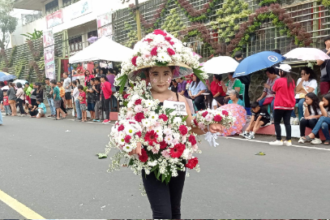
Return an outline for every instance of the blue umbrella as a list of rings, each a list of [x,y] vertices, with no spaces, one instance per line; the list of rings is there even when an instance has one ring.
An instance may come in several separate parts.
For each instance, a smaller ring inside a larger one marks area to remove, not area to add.
[[[11,80],[16,78],[16,76],[12,75],[9,74],[4,72],[0,72],[0,81],[6,81]]]
[[[234,78],[235,77],[245,76],[260,70],[268,68],[277,64],[280,63],[285,60],[285,57],[275,52],[268,51],[264,51],[250,56],[244,59],[239,65],[236,70],[234,74]]]

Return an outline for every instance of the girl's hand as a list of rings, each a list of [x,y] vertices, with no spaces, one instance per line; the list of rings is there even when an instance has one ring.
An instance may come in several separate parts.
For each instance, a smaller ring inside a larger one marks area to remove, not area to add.
[[[129,153],[130,156],[137,154],[137,155],[141,155],[141,148],[142,144],[139,142],[138,141],[137,146],[134,150]]]
[[[319,104],[320,107],[324,107],[324,102],[322,100]]]
[[[219,124],[218,124],[214,123],[216,124],[211,124],[209,127],[210,132],[213,133],[219,133],[217,132],[222,133],[223,133],[223,126]]]

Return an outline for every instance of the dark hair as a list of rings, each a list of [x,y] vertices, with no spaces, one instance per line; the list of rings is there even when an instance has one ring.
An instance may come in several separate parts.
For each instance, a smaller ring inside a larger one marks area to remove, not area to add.
[[[287,79],[287,87],[289,88],[292,84],[294,81],[290,73],[291,72],[288,72],[281,70],[283,74],[282,73],[282,77],[283,77]]]
[[[68,77],[68,73],[66,72],[64,72],[63,75],[67,75]]]
[[[61,83],[65,81],[64,80],[62,77],[60,80]]]
[[[38,98],[40,99],[37,99],[37,103],[38,102],[42,103],[42,99]]]
[[[1,87],[5,86],[4,82],[1,81],[0,83],[0,87]]]
[[[328,101],[328,106],[326,107],[328,107],[327,111],[330,111],[330,93],[328,93],[322,97]]]
[[[22,84],[19,82],[16,84],[17,88],[22,88]]]
[[[255,108],[260,106],[258,102],[254,102],[251,104],[251,108]]]
[[[196,83],[195,81],[192,82],[191,87],[197,86],[200,82],[200,80],[195,74],[196,79]]]
[[[312,69],[308,67],[305,67],[301,69],[304,70],[306,73],[307,74],[309,75],[309,81],[313,80],[314,78],[316,81],[317,78],[315,73]]]
[[[27,83],[26,81],[25,85],[29,85],[28,81]]]
[[[311,92],[309,93],[307,93],[306,96],[307,97],[311,99],[312,99],[312,104],[307,106],[309,107],[308,108],[309,112],[311,112],[311,108],[313,108],[313,110],[315,113],[316,114],[317,114],[317,110],[320,109],[319,104],[319,99],[315,93]]]
[[[50,81],[50,83],[56,85],[57,83],[55,79],[54,79]]]
[[[94,83],[94,78],[93,78],[89,81],[93,81]]]
[[[235,58],[241,58],[242,56],[242,51],[237,51],[234,55]]]
[[[49,78],[45,78],[45,81],[49,80]]]
[[[278,49],[274,49],[273,52],[277,52],[275,53],[281,54],[281,51]]]
[[[87,76],[86,73],[88,71],[89,73],[90,74],[91,74],[89,70],[85,70],[87,71],[84,72],[85,78]]]
[[[233,76],[234,74],[234,72],[232,72],[227,75]]]
[[[76,79],[76,82],[77,80],[80,85],[80,80],[78,79]]]
[[[330,40],[330,36],[328,36],[324,39],[324,43],[329,40]]]
[[[97,77],[93,79],[95,80],[93,81],[97,81],[100,82],[100,78],[98,77]]]
[[[267,68],[266,71],[267,72],[269,72],[271,74],[276,74],[275,68],[273,67],[269,67],[271,68]]]
[[[76,83],[78,82],[74,81],[71,83],[76,86],[78,84]]]
[[[85,88],[81,85],[79,85],[78,88],[79,89],[83,90]]]
[[[108,79],[105,75],[101,75],[100,79],[102,79],[102,78],[106,81],[108,81]]]
[[[214,75],[215,77],[218,81],[222,81],[222,76],[220,75]]]

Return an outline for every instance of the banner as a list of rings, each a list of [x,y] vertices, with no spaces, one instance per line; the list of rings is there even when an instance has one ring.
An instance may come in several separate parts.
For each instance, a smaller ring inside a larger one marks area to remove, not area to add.
[[[98,37],[100,38],[104,36],[108,36],[106,37],[112,36],[113,32],[112,34],[112,24],[109,25],[98,29]]]
[[[47,48],[44,49],[44,56],[45,64],[49,64],[54,63],[55,57],[54,45],[52,46],[51,46]]]
[[[112,23],[112,12],[111,12],[104,14],[97,17],[97,27],[100,28],[104,26]]]
[[[48,29],[49,29],[58,25],[62,24],[63,22],[63,14],[62,9],[57,11],[52,14],[46,16],[47,28]]]
[[[72,5],[71,6],[71,17],[72,21],[74,19],[90,13],[92,12],[92,4],[91,0],[80,0],[80,1]]]
[[[48,47],[55,44],[55,40],[53,35],[53,31],[51,30],[46,30],[48,31],[44,31],[43,34],[43,42],[44,48]]]
[[[55,63],[49,63],[51,64],[46,64],[45,67],[46,78],[49,78],[50,80],[55,79],[56,74]]]

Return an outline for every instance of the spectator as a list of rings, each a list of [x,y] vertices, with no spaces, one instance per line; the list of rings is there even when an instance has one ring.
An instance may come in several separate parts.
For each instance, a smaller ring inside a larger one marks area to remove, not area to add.
[[[301,137],[298,142],[299,143],[305,143],[305,138],[304,140],[305,135],[305,131],[306,127],[312,128],[313,130],[316,125],[318,120],[322,115],[322,113],[319,106],[319,100],[317,96],[317,95],[312,92],[311,92],[305,95],[304,109],[305,108],[306,108],[303,119],[301,117],[300,124],[300,137]],[[319,135],[318,132],[315,136],[316,138],[311,142],[314,144],[320,144],[323,142],[319,139]]]
[[[26,101],[26,104],[31,104],[31,94],[33,89],[31,88],[28,82],[26,82],[24,86],[25,86]]]
[[[65,105],[65,90],[62,85],[63,85],[64,80],[62,78],[60,82],[57,82],[57,85],[60,91],[61,103],[61,108],[63,112],[65,112],[66,115],[67,113],[67,111]]]
[[[36,94],[36,99],[41,99],[43,103],[43,89],[41,83],[36,83],[36,89],[37,87]]]
[[[84,86],[80,85],[78,87],[79,92],[79,96],[78,98],[80,102],[80,106],[82,113],[82,122],[87,122],[87,111],[86,113],[87,108],[86,103],[87,105],[86,100],[86,95],[83,89],[83,87]]]
[[[239,98],[239,95],[237,91],[235,90],[231,90],[229,93],[230,100],[229,100],[228,104],[237,104],[243,106],[241,107],[245,107],[245,103]]]
[[[25,98],[24,89],[23,91],[22,85],[21,83],[17,83],[17,88],[18,88],[16,92],[16,94],[18,105],[20,110],[21,116],[25,116],[27,115],[25,111],[24,110],[23,105],[24,107]]]
[[[188,92],[186,86],[187,82],[183,79],[185,78],[177,78],[176,81],[178,85],[177,88],[178,88],[177,90],[178,94],[179,94],[187,98],[190,98],[188,94]]]
[[[192,82],[193,82],[192,79],[193,74],[185,76],[187,84],[186,82],[186,89],[188,93],[189,98],[190,98],[189,93],[188,91]]]
[[[45,117],[46,112],[47,112],[45,104],[44,104],[42,99],[37,99],[38,109],[37,108],[38,112],[38,113],[36,117],[39,118]]]
[[[175,93],[177,93],[178,89],[178,82],[177,84],[176,80],[172,80],[170,87],[171,87],[171,91]]]
[[[213,80],[210,85],[208,89],[209,89],[213,97],[212,106],[215,110],[219,105],[219,103],[223,103],[224,102],[224,98],[226,95],[226,93],[224,92],[222,84],[223,84],[222,80],[222,76],[220,75],[213,75]]]
[[[16,92],[14,88],[14,83],[8,83],[9,90],[7,91],[9,103],[11,108],[12,114],[12,116],[17,116],[16,105],[16,101],[17,97],[16,96]]]
[[[95,69],[96,73],[95,71],[95,77],[100,77],[101,76],[100,71],[100,69],[98,68]]]
[[[287,64],[282,64],[278,67],[280,76],[281,78],[276,80],[272,88],[275,93],[274,112],[274,121],[277,139],[275,142],[271,142],[270,145],[281,145],[285,144],[287,146],[292,146],[291,137],[291,130],[290,119],[291,113],[294,108],[295,104],[295,99],[294,94],[295,84],[290,74],[291,66]],[[281,128],[280,123],[283,118],[286,131],[286,140],[284,143],[281,139]]]
[[[1,88],[5,86],[3,82],[1,80],[0,85],[0,114],[3,109],[4,111],[3,101],[4,95],[2,90],[3,89]]]
[[[33,86],[33,90],[32,88],[30,99],[31,97],[31,103],[33,106],[37,105],[36,100],[37,96],[36,98],[37,94],[37,83],[34,83]]]
[[[316,75],[312,69],[308,67],[304,67],[301,71],[301,78],[298,79],[296,87],[296,93],[295,100],[296,98],[296,103],[298,103],[298,109],[299,119],[297,118],[296,117],[295,112],[296,111],[292,111],[292,113],[291,118],[292,116],[291,124],[299,124],[300,119],[304,116],[303,115],[303,104],[305,101],[305,97],[307,93],[314,92],[317,88],[317,84]],[[295,118],[297,119],[295,121],[294,118]]]
[[[253,139],[255,138],[255,134],[260,128],[261,127],[266,125],[270,123],[270,114],[268,113],[268,109],[264,106],[260,106],[258,102],[255,102],[251,104],[252,111],[252,115],[249,126],[248,125],[247,129],[240,135],[248,139]]]
[[[79,79],[74,80],[77,82],[77,86],[79,86],[81,84]]]
[[[79,92],[77,84],[77,81],[74,81],[73,84],[74,89],[73,92],[73,96],[75,103],[76,110],[77,116],[77,120],[80,121],[82,120],[82,114],[80,106],[80,100],[78,99],[79,97]]]
[[[228,97],[230,90],[236,90],[239,94],[241,99],[243,100],[243,88],[242,84],[240,80],[233,77],[234,73],[229,73],[228,75],[228,79],[229,79],[227,83],[226,84],[222,83],[223,89],[227,96],[225,99],[227,103],[229,99],[229,97]]]
[[[98,77],[96,79],[95,77],[93,89],[94,90],[95,106],[95,119],[92,121],[96,122],[100,122],[99,115],[100,117],[101,106],[100,95],[101,91],[100,80]]]
[[[113,69],[109,69],[108,72],[107,77],[108,81],[111,85],[112,94],[111,99],[112,106],[113,108],[117,108],[117,100],[114,95],[116,91],[116,88],[114,84],[115,78],[116,76]]]
[[[73,109],[72,106],[72,99],[71,94],[72,90],[71,87],[72,85],[71,80],[68,76],[67,73],[63,73],[64,80],[63,85],[63,86],[65,90],[65,104],[68,110],[69,109]]]
[[[95,94],[93,89],[94,85],[94,79],[96,78],[93,78],[92,80],[91,78],[90,85],[86,91],[87,95],[87,110],[90,112],[91,116],[91,120],[94,120],[95,118],[95,101],[94,94]]]
[[[47,116],[50,117],[55,117],[56,115],[56,111],[54,103],[53,94],[53,90],[50,84],[50,82],[49,78],[46,78],[45,81],[45,88],[47,100],[48,101],[51,112],[51,115]]]
[[[7,92],[3,92],[4,96],[3,99],[3,103],[5,110],[6,116],[11,116],[12,113],[10,108],[9,101],[7,94]]]
[[[324,95],[328,93],[330,88],[330,60],[317,60],[317,65],[320,66],[321,71],[320,84],[320,91],[322,95]],[[328,55],[330,55],[330,36],[329,36],[324,39],[324,43],[326,48],[322,51],[324,52]]]
[[[104,75],[102,75],[101,78],[101,86],[102,94],[104,101],[102,104],[104,108],[106,116],[105,121],[104,119],[103,124],[108,124],[110,123],[109,119],[110,111],[110,102],[112,94],[111,84],[107,81],[107,77]]]
[[[274,110],[275,93],[273,92],[272,88],[276,80],[280,78],[275,72],[276,72],[274,68],[269,68],[266,70],[266,74],[268,78],[266,83],[264,85],[264,89],[262,94],[257,100],[257,101],[259,104],[259,106],[265,106],[270,104],[271,105],[271,109]]]
[[[207,89],[203,82],[195,75],[193,75],[193,81],[190,86],[189,90],[189,94],[192,100],[193,98],[194,102],[194,103],[197,109],[200,110],[205,109],[205,105],[204,100],[202,93],[206,93],[205,92]]]
[[[91,74],[90,75],[90,71],[88,70],[86,70],[85,73],[85,86],[89,86],[91,79],[95,77]]]
[[[238,79],[245,85],[244,96],[245,100],[244,98],[245,106],[248,108],[250,108],[249,90],[249,88],[251,80],[250,75],[246,75],[248,76],[243,76],[236,78]],[[235,60],[240,63],[241,62],[243,61],[243,56],[241,51],[237,51],[234,56]]]
[[[62,108],[61,110],[62,99],[60,95],[60,90],[58,86],[55,85],[61,85],[61,83],[57,84],[55,80],[53,80],[49,83],[51,83],[51,87],[53,88],[53,95],[54,103],[56,110],[57,113],[57,117],[55,117],[55,120],[60,120],[60,113],[62,113],[62,115],[65,115],[64,118],[66,117],[66,113],[65,113]]]
[[[35,118],[37,116],[38,112],[38,107],[34,105],[30,104],[28,106],[28,110],[31,118]]]

